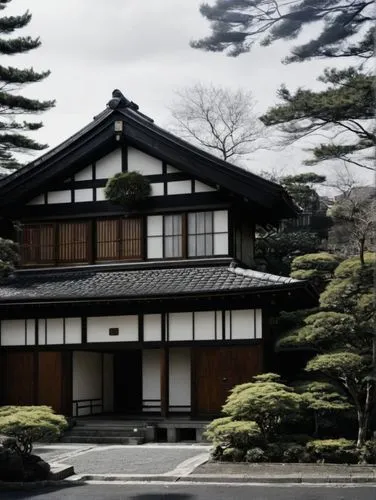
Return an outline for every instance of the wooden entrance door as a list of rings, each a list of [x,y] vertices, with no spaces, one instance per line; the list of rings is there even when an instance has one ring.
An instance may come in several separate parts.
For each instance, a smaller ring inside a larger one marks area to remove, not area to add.
[[[66,415],[70,415],[72,410],[72,383],[71,352],[47,352],[15,351],[13,352],[7,352],[4,357],[4,386],[3,390],[4,398],[4,404],[13,405],[46,405],[50,406],[58,413],[62,413]]]
[[[195,349],[194,358],[194,396],[196,400],[196,411],[197,415],[219,415],[222,407],[228,395],[230,389],[236,385],[250,381],[252,377],[262,371],[262,345],[256,345],[254,346],[230,347],[212,347]]]
[[[142,350],[130,350],[114,353],[114,411],[118,413],[129,414],[141,413],[142,409]]]
[[[36,355],[32,352],[16,352],[7,352],[4,357],[4,375],[3,384],[4,404],[9,405],[31,405],[35,404],[36,386]]]

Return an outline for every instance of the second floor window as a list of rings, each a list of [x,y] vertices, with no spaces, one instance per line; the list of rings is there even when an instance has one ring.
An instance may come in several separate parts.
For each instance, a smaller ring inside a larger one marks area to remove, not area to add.
[[[70,263],[88,263],[88,223],[84,222],[69,222],[65,223],[37,224],[24,225],[20,239],[20,252],[21,264],[26,265],[52,265]]]
[[[228,232],[227,211],[207,211],[203,212],[193,212],[186,214],[162,215],[148,216],[148,235],[147,239],[148,249],[148,258],[152,259],[157,258],[178,258],[203,257],[228,254]]]
[[[98,220],[96,228],[96,261],[102,261],[109,260],[140,259],[142,256],[142,230],[141,219],[132,218],[126,219],[114,219]]]

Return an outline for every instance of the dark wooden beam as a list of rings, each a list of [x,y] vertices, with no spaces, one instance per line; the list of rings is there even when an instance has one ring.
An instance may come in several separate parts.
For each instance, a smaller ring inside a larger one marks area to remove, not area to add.
[[[160,374],[161,396],[161,416],[165,418],[168,416],[169,408],[169,348],[165,346],[160,350]]]

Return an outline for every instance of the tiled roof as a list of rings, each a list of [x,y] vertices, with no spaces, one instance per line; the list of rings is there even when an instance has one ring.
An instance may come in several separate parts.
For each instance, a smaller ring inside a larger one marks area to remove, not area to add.
[[[203,294],[240,291],[251,291],[271,289],[278,289],[299,286],[305,282],[225,265],[215,266],[206,266],[202,265],[195,267],[150,268],[142,269],[118,269],[114,268],[106,270],[90,268],[77,270],[54,270],[34,272],[18,272],[0,284],[0,302],[37,301],[107,298],[140,298]]]

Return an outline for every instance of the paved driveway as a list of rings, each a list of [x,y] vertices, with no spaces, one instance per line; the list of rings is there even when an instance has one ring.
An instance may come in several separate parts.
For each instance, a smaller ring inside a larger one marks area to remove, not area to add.
[[[104,445],[98,445],[94,446],[77,444],[69,446],[61,445],[52,445],[36,446],[33,452],[47,461],[62,463],[74,466],[76,474],[140,474],[144,475],[155,474],[165,474],[170,473],[178,468],[184,468],[184,463],[194,463],[194,457],[199,457],[209,453],[210,447],[199,445],[155,445],[151,444],[138,446]]]

